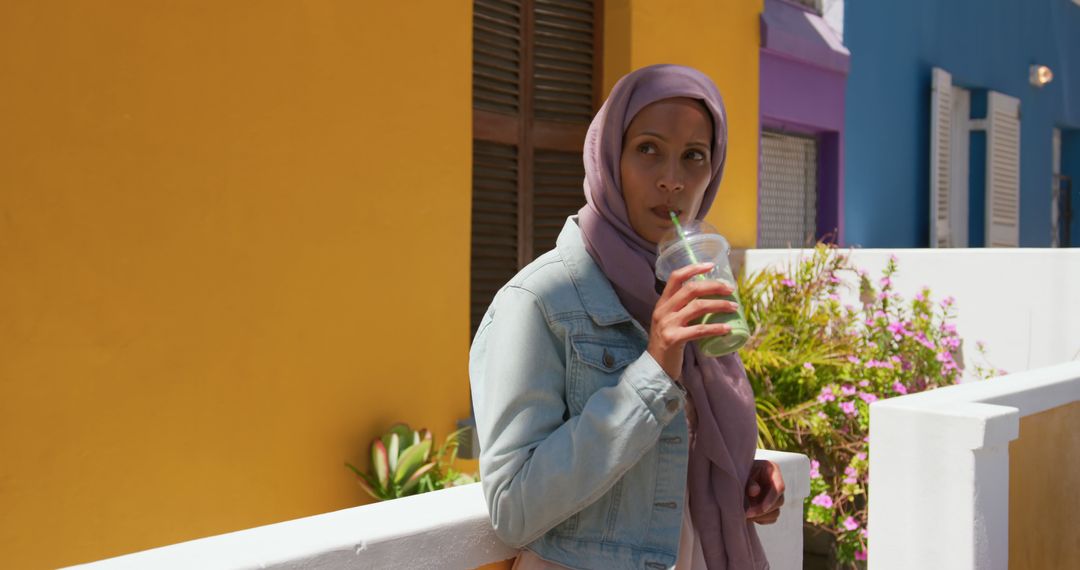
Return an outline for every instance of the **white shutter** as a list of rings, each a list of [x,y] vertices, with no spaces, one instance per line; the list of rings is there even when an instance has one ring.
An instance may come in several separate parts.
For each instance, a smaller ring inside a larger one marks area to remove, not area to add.
[[[1019,199],[1020,103],[1018,99],[991,90],[987,95],[987,133],[986,178],[986,245],[990,247],[1017,247],[1019,243]]]
[[[952,95],[951,74],[939,68],[934,68],[932,77],[930,143],[930,247],[950,247],[952,242],[950,228],[949,203],[951,171]]]

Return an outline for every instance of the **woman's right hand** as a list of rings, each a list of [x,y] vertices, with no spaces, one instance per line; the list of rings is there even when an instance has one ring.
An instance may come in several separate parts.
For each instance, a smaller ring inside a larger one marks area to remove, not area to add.
[[[694,320],[710,313],[735,313],[738,305],[728,300],[703,298],[709,296],[727,296],[733,293],[733,285],[722,281],[706,280],[691,280],[694,276],[708,272],[714,267],[714,263],[701,263],[684,267],[672,272],[662,294],[653,311],[647,351],[673,380],[678,380],[681,376],[684,348],[687,342],[706,337],[728,334],[731,330],[728,325],[719,323],[707,324],[688,324]]]

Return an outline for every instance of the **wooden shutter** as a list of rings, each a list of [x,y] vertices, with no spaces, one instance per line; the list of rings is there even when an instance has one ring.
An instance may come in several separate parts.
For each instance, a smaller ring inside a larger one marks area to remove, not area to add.
[[[552,246],[566,218],[584,205],[582,149],[585,133],[598,103],[600,91],[600,1],[588,0],[474,0],[473,127],[474,154],[471,291],[471,330],[473,334],[494,294],[516,271]]]
[[[495,293],[517,272],[518,256],[517,151],[515,146],[482,141],[473,141],[473,180],[471,250],[471,295],[470,312],[474,332]]]
[[[1019,203],[1020,103],[1018,99],[992,91],[987,94],[986,225],[986,244],[991,247],[1017,247],[1019,243]]]
[[[951,74],[939,68],[934,68],[932,79],[931,104],[930,147],[930,247],[951,247],[950,217],[949,206],[950,201],[952,112],[952,93]]]

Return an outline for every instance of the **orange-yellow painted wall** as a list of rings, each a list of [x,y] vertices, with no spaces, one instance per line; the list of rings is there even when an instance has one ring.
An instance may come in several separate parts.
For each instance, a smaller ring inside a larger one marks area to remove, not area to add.
[[[759,115],[759,78],[760,16],[763,6],[762,0],[605,0],[604,71],[605,92],[609,90],[619,78],[635,68],[658,63],[674,63],[692,66],[708,74],[717,84],[724,98],[729,122],[729,145],[726,168],[720,191],[707,219],[721,231],[735,248],[751,248],[756,246],[758,181]]]
[[[1080,495],[1074,491],[1080,483],[1080,400],[1021,418],[1018,438],[1009,444],[1009,556],[1008,567],[1012,570],[1029,570],[1056,568],[1080,568]]]
[[[352,0],[293,1],[83,2],[0,2],[0,352],[0,567],[54,567],[365,503],[342,462],[360,462],[369,438],[395,420],[425,423],[441,437],[469,412],[467,382],[471,100],[471,2],[380,2],[378,11]]]

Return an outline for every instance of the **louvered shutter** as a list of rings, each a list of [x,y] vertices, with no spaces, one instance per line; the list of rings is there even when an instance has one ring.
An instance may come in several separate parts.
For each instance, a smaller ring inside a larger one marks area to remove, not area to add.
[[[534,0],[534,20],[535,48],[533,56],[534,70],[534,111],[536,119],[568,122],[589,123],[593,114],[594,84],[594,7],[592,0]]]
[[[565,222],[567,216],[576,212],[584,203],[583,186],[584,170],[581,152],[554,151],[538,149],[535,154],[534,172],[533,233],[533,251],[540,254],[553,248],[558,234]]]
[[[517,152],[514,146],[474,140],[473,151],[473,181],[471,251],[471,321],[475,330],[493,296],[517,271],[518,253]]]
[[[986,244],[991,247],[1017,247],[1019,243],[1019,203],[1020,103],[1018,99],[999,93],[990,91],[987,96],[986,223]]]
[[[473,334],[494,294],[523,265],[553,246],[567,216],[573,214],[584,204],[582,150],[585,132],[597,105],[599,86],[600,3],[589,0],[474,0],[473,127],[474,155],[471,290],[471,330]]]
[[[932,78],[930,136],[930,237],[930,247],[948,247],[952,246],[951,239],[949,205],[950,201],[952,112],[952,91],[951,74],[939,68],[934,68]]]

